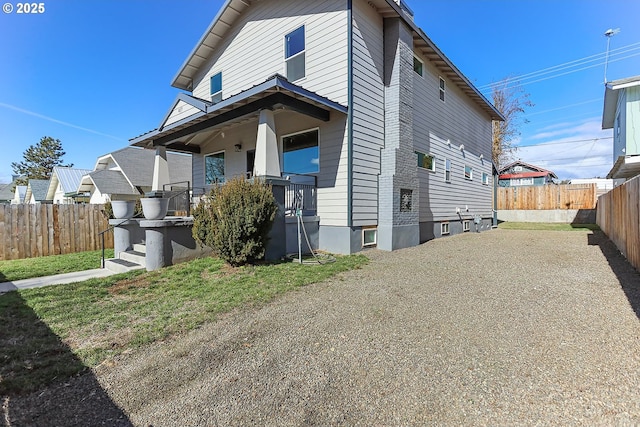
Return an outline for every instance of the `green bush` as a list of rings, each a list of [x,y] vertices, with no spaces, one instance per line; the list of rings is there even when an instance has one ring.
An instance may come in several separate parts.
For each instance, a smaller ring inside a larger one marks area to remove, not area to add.
[[[262,181],[256,180],[251,181],[241,178],[235,178],[223,185],[214,187],[206,198],[193,210],[194,222],[192,233],[195,240],[201,244],[211,247],[217,256],[234,266],[248,264],[264,258],[267,241],[277,210],[277,205],[270,186]]]

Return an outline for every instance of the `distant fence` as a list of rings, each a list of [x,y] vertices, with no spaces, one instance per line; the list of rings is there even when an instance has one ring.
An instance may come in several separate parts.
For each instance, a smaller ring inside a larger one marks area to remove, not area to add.
[[[640,270],[640,230],[640,177],[636,177],[613,189],[607,193],[599,197],[597,212],[597,224],[624,255],[627,259],[636,269]]]
[[[80,252],[100,249],[101,245],[98,233],[109,227],[108,221],[101,211],[104,206],[91,204],[79,205],[57,205],[49,204],[33,205],[29,204],[7,205],[0,204],[0,260],[8,260]],[[113,247],[113,233],[105,233],[105,245],[108,249]]]
[[[550,210],[595,209],[597,200],[597,189],[596,184],[575,184],[571,185],[553,185],[533,186],[511,187],[502,187],[498,188],[498,210]]]

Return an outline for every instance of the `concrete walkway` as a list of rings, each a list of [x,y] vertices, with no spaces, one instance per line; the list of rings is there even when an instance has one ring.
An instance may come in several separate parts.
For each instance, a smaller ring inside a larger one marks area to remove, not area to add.
[[[82,271],[67,273],[56,275],[33,278],[0,283],[0,293],[8,292],[20,289],[27,289],[59,284],[65,284],[83,281],[94,278],[106,277],[117,273],[115,273],[107,269],[94,269]]]

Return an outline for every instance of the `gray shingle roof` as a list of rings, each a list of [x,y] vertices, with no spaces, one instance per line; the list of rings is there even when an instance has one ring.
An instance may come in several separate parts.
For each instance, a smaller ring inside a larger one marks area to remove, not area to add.
[[[103,194],[116,195],[114,194],[125,195],[137,195],[140,193],[130,186],[123,173],[119,171],[109,170],[99,170],[89,173],[89,174],[96,188]]]
[[[49,180],[42,180],[30,179],[28,182],[28,187],[27,192],[32,194],[36,201],[42,201],[46,200],[47,192],[49,185]],[[28,200],[24,201],[28,203]]]
[[[120,167],[122,171],[134,186],[150,187],[152,185],[155,151],[148,149],[142,149],[134,147],[126,147],[110,154]],[[168,152],[167,155],[167,161],[169,169],[170,181],[172,183],[192,180],[191,171],[192,169],[191,156]]]
[[[14,197],[14,191],[15,183],[11,183],[7,184],[0,184],[0,202],[4,202],[12,200]]]

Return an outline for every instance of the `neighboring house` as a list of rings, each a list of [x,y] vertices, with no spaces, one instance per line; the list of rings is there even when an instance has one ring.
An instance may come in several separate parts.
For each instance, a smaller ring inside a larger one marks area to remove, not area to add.
[[[623,183],[626,180],[622,179],[613,180],[615,179],[591,178],[584,178],[580,179],[571,179],[568,184],[596,184],[597,192],[597,196],[604,194]]]
[[[0,184],[0,204],[6,204],[11,203],[14,197],[14,192],[15,182],[11,182],[13,183],[4,184]]]
[[[13,199],[11,200],[11,204],[18,204],[25,203],[25,197],[27,189],[27,186],[23,185],[16,185],[15,188]]]
[[[628,179],[640,174],[640,76],[634,77],[612,81],[606,84],[602,123],[602,129],[613,129],[613,166],[606,178],[624,178]]]
[[[91,170],[59,166],[53,167],[53,169],[47,192],[46,199],[55,204],[73,204],[79,202],[87,202],[89,198],[83,193],[78,193],[78,188],[83,176],[90,173]]]
[[[554,172],[542,168],[520,161],[512,162],[499,170],[499,186],[502,187],[529,186],[535,186],[555,183],[558,178]]]
[[[47,192],[49,185],[49,180],[30,179],[28,183],[23,201],[23,203],[32,204],[51,203],[46,199]]]
[[[193,153],[193,187],[207,187],[239,175],[289,179],[292,184],[307,183],[305,190],[315,198],[313,213],[317,218],[320,249],[341,253],[357,252],[367,245],[389,250],[416,245],[432,238],[475,229],[474,219],[483,230],[491,227],[492,212],[491,122],[504,118],[439,49],[415,23],[407,5],[392,0],[260,1],[227,0],[174,78],[172,86],[188,92],[179,94],[156,129],[133,139],[131,145]]]
[[[94,169],[82,177],[76,191],[80,193],[90,193],[90,203],[101,204],[111,200],[132,200],[142,197],[144,193],[151,190],[155,155],[155,151],[133,147],[125,147],[125,148],[109,153],[98,158]],[[191,181],[191,156],[183,154],[169,153],[168,158],[170,183]]]

